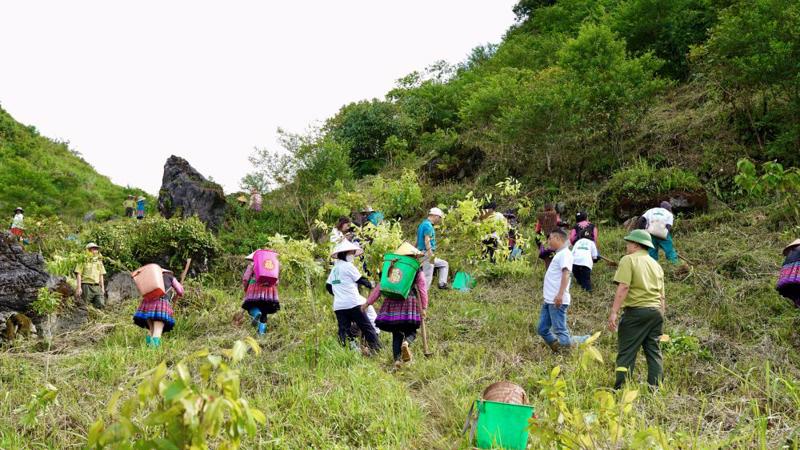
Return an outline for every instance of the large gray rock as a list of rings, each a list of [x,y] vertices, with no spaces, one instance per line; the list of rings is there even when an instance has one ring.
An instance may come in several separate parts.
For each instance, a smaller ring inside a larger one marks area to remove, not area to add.
[[[219,185],[210,181],[197,171],[184,159],[173,155],[166,161],[158,202],[158,209],[164,217],[169,218],[174,216],[183,217],[197,216],[210,230],[217,231],[223,222],[227,205],[223,190]]]
[[[50,275],[45,271],[44,260],[40,253],[26,253],[14,237],[3,231],[0,235],[0,313],[17,312],[28,313],[32,302],[36,300],[40,288],[47,285]]]
[[[120,272],[113,275],[109,280],[106,287],[107,297],[107,305],[113,305],[131,299],[138,298],[140,295],[133,279],[129,272]]]
[[[48,338],[63,333],[81,328],[88,323],[88,307],[85,301],[81,297],[76,297],[74,289],[69,285],[64,277],[51,277],[47,285],[52,291],[61,294],[68,307],[61,308],[48,319],[47,317],[36,317],[34,320],[41,335]]]

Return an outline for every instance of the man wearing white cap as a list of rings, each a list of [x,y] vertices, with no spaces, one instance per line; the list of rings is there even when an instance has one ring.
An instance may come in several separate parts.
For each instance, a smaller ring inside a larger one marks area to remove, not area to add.
[[[374,327],[361,307],[368,301],[359,293],[358,285],[363,285],[368,289],[372,289],[371,283],[365,278],[361,274],[353,263],[356,257],[364,253],[359,245],[345,240],[336,245],[330,256],[335,257],[334,266],[329,275],[326,282],[326,289],[334,296],[333,307],[338,323],[338,334],[340,342],[345,346],[348,341],[353,342],[353,336],[350,332],[351,323],[355,323],[358,327],[369,346],[374,351],[379,350],[381,346]]]
[[[436,250],[436,241],[434,225],[439,223],[444,216],[443,211],[436,207],[430,209],[427,218],[420,223],[417,232],[417,248],[424,253],[423,264],[423,272],[425,276],[428,290],[432,283],[434,269],[439,269],[439,276],[438,287],[441,289],[447,289],[447,285],[449,266],[447,261],[433,257]]]

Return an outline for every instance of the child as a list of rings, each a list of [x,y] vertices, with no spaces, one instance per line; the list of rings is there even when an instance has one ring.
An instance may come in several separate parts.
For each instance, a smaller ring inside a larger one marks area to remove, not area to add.
[[[185,293],[183,287],[170,270],[162,269],[164,285],[166,289],[166,293],[159,298],[151,300],[142,300],[133,317],[134,324],[148,330],[148,334],[146,337],[146,346],[156,348],[160,346],[162,333],[168,332],[173,328],[175,323],[173,310],[171,306],[170,302],[174,295],[180,297]]]
[[[265,335],[267,328],[267,320],[269,314],[273,314],[280,310],[280,305],[278,295],[277,286],[257,282],[253,262],[255,251],[246,258],[250,261],[245,271],[242,280],[245,293],[243,302],[241,307],[250,314],[252,319],[251,323],[257,329],[258,335]]]
[[[554,352],[558,351],[560,347],[568,348],[586,340],[589,336],[571,336],[567,326],[567,312],[571,299],[569,292],[570,282],[570,273],[573,267],[573,258],[569,248],[568,237],[565,231],[561,229],[557,229],[549,234],[548,241],[549,247],[554,253],[553,259],[548,266],[544,279],[543,291],[544,303],[541,311],[538,332]]]
[[[338,335],[342,346],[350,342],[354,343],[354,336],[350,331],[350,322],[355,322],[370,348],[375,351],[379,350],[381,346],[374,328],[361,307],[366,303],[366,299],[358,292],[358,285],[363,285],[368,289],[372,289],[371,283],[365,278],[361,274],[353,263],[356,257],[363,253],[359,245],[345,240],[335,246],[331,256],[335,259],[333,267],[326,282],[326,288],[334,297],[333,307],[338,323]]]
[[[384,331],[392,333],[392,347],[395,366],[399,368],[403,362],[412,362],[412,356],[409,346],[415,340],[417,330],[420,326],[422,320],[426,315],[428,303],[427,281],[421,268],[416,273],[413,288],[406,299],[391,299],[385,298],[375,321],[377,327]],[[425,254],[408,243],[403,243],[394,253],[398,255],[411,256],[420,259]],[[366,304],[362,308],[373,305],[381,295],[379,283],[371,292]]]
[[[595,244],[591,239],[586,238],[582,238],[576,241],[572,249],[573,262],[573,275],[580,286],[587,292],[592,292],[591,273],[592,273],[593,263],[597,262],[599,258],[598,250]]]

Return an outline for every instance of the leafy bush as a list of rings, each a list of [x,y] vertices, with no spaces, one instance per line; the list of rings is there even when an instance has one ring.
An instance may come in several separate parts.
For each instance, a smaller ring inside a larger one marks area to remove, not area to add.
[[[323,274],[324,270],[323,266],[315,257],[315,250],[320,247],[308,240],[295,240],[282,235],[277,234],[268,239],[267,246],[279,253],[280,269],[280,276],[281,282],[292,286],[305,288],[312,279]]]
[[[779,227],[783,224],[800,222],[800,208],[797,199],[800,194],[800,169],[796,168],[785,169],[782,164],[769,161],[763,164],[763,173],[759,175],[754,164],[746,159],[741,159],[737,165],[739,172],[735,178],[735,182],[749,198],[753,200],[773,202],[776,207],[771,213],[771,223]]]
[[[115,393],[108,405],[108,419],[99,418],[89,430],[86,447],[92,449],[114,448],[120,449],[158,448],[163,449],[208,449],[213,442],[214,448],[238,450],[242,437],[255,435],[258,425],[267,423],[263,412],[250,406],[248,401],[241,395],[239,371],[233,368],[246,357],[249,349],[258,354],[261,349],[252,337],[244,341],[236,341],[231,349],[224,350],[221,355],[212,354],[206,349],[198,351],[169,368],[165,362],[160,363],[157,367],[135,378],[126,386]],[[135,394],[120,404],[120,399],[126,394],[126,390],[134,389]]]
[[[368,191],[368,195],[373,200],[375,208],[381,211],[388,217],[393,217],[398,218],[411,216],[422,206],[422,191],[416,174],[409,170],[405,170],[400,178],[392,179],[387,179],[379,175],[373,178],[371,186]]]
[[[317,214],[318,218],[326,223],[334,223],[341,217],[350,217],[353,212],[361,211],[367,204],[367,200],[364,194],[346,188],[344,184],[341,180],[337,180],[334,185],[332,198],[325,201]]]
[[[165,219],[159,216],[152,216],[139,221],[123,220],[90,226],[84,234],[84,240],[98,243],[105,257],[113,262],[111,268],[131,270],[145,263],[157,262],[163,266],[172,268],[181,267],[186,259],[192,258],[196,267],[201,267],[221,253],[221,248],[217,240],[196,217],[184,219],[177,218]]]
[[[377,274],[382,265],[384,255],[397,249],[403,240],[403,232],[399,222],[389,221],[385,221],[376,227],[372,223],[368,223],[357,231],[358,235],[362,237],[365,262],[370,273]]]

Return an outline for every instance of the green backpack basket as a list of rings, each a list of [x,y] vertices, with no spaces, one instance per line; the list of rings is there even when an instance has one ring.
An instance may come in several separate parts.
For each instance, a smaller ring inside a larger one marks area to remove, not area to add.
[[[382,295],[391,299],[407,299],[416,278],[416,274],[420,267],[419,261],[414,257],[392,254],[385,254],[380,282]]]
[[[462,434],[470,429],[470,443],[481,449],[489,449],[500,448],[510,450],[523,450],[527,449],[529,420],[534,416],[535,410],[533,406],[504,403],[484,400],[476,400],[470,409]]]

